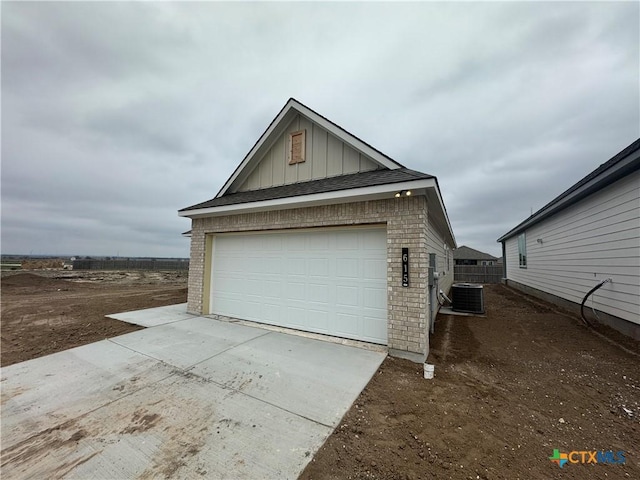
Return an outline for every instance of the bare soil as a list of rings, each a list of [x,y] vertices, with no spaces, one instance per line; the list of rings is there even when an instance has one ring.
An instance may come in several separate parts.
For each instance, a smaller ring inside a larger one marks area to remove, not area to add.
[[[561,479],[640,479],[640,344],[602,326],[595,331],[585,327],[577,317],[501,285],[485,286],[486,317],[438,316],[428,361],[435,365],[435,379],[424,380],[422,365],[389,357],[302,474],[301,479]],[[2,366],[139,329],[123,322],[104,318],[105,314],[178,303],[186,301],[186,272],[86,272],[54,270],[29,273],[2,273]],[[555,448],[566,453],[573,451],[625,451],[626,463],[622,465],[568,464],[561,469],[549,460]]]
[[[486,317],[439,316],[431,343],[430,363],[435,364],[435,378],[424,380],[423,366],[404,360],[389,357],[303,473],[300,479],[549,479],[640,479],[640,344],[607,328],[599,328],[597,334],[585,327],[577,317],[501,285],[485,286]],[[625,451],[626,464],[568,464],[561,468],[549,460],[555,448],[566,454],[572,451]]]
[[[0,364],[4,366],[141,329],[141,327],[116,320],[104,318],[108,314],[186,302],[187,272],[118,272],[66,271],[57,269],[26,272],[3,272],[1,282],[1,347]]]

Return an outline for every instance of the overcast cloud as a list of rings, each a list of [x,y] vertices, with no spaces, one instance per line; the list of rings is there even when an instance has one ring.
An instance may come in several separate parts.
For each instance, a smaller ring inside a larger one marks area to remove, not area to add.
[[[190,220],[177,217],[177,210],[213,197],[289,97],[294,97],[408,167],[437,176],[458,243],[499,256],[497,238],[640,136],[639,58],[639,3],[257,3],[2,3],[2,253],[145,256],[189,256],[188,240],[179,234],[190,228]]]

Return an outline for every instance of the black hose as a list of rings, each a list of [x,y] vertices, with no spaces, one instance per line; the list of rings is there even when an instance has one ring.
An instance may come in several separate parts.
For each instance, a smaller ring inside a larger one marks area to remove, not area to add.
[[[605,284],[611,281],[611,279],[609,278],[604,280],[590,290],[585,296],[582,301],[581,306],[581,315],[582,319],[586,326],[590,327],[594,327],[593,326],[586,318],[584,314],[584,306],[589,296],[590,296]]]

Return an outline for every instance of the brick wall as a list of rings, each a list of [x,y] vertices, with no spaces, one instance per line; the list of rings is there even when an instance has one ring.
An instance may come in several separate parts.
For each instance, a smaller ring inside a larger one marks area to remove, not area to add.
[[[192,220],[191,257],[189,275],[188,312],[202,314],[203,298],[204,263],[206,246],[205,235],[215,233],[270,230],[387,223],[387,269],[388,345],[391,353],[422,362],[428,353],[428,327],[427,271],[428,263],[427,238],[427,203],[424,195],[371,201],[283,210],[259,212],[196,219]],[[401,287],[401,250],[404,246],[409,248],[409,266],[410,286],[406,288]]]

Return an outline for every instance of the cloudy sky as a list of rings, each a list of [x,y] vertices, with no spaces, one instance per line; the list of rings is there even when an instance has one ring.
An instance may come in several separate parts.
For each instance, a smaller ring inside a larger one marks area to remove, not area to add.
[[[1,2],[2,253],[188,257],[188,240],[179,234],[190,228],[189,220],[177,216],[178,209],[212,198],[290,96],[294,97],[408,167],[437,176],[458,243],[499,255],[497,238],[640,136],[639,60],[640,10],[638,2],[612,3],[185,3]]]

